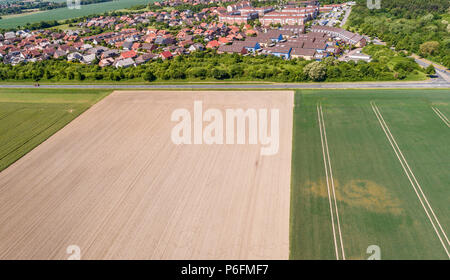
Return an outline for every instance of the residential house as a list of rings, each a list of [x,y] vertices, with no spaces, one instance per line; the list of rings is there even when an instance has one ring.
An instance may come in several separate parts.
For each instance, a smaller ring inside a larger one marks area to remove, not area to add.
[[[96,55],[94,54],[88,54],[83,56],[81,62],[86,64],[90,64],[94,62],[96,58]]]
[[[127,58],[125,59],[117,60],[114,66],[117,68],[125,68],[133,66],[137,66],[132,58]]]
[[[188,50],[191,52],[198,51],[203,51],[205,49],[203,45],[200,43],[194,43],[194,44],[190,46]]]
[[[122,44],[122,48],[125,50],[131,50],[133,45],[133,41],[124,41]]]
[[[137,57],[135,61],[136,65],[139,65],[149,61],[158,57],[158,55],[157,54],[147,53],[142,55],[141,55]]]
[[[254,38],[252,38],[245,41],[236,41],[231,45],[233,45],[237,48],[241,47],[241,46],[247,50],[249,52],[255,53],[256,52],[261,49],[261,47],[258,41],[252,40],[250,40]]]
[[[75,60],[79,61],[83,58],[82,54],[81,54],[78,52],[72,52],[74,53],[69,53],[67,56],[67,60],[70,61],[75,61]]]
[[[267,51],[271,54],[276,56],[281,57],[285,59],[290,59],[290,55],[292,50],[292,47],[285,45],[278,45],[276,46],[275,46],[267,48]]]
[[[53,55],[53,58],[57,59],[60,58],[64,57],[68,54],[66,52],[58,49],[58,50],[55,51]]]
[[[231,45],[222,45],[219,47],[217,52],[220,54],[223,53],[235,53],[239,54],[244,55],[248,53],[247,49],[241,44],[235,44]]]
[[[110,57],[108,58],[107,58],[100,60],[99,65],[101,67],[111,66],[114,62],[114,59]]]
[[[121,53],[119,58],[122,59],[133,58],[137,57],[137,53],[133,50],[129,50],[131,51],[126,51]]]
[[[306,42],[303,44],[303,48],[306,49],[312,49],[316,50],[317,54],[318,53],[326,52],[325,51],[327,48],[327,43],[322,41],[323,42],[319,42],[320,41],[316,42]]]
[[[172,53],[169,51],[165,51],[161,53],[160,56],[163,60],[170,59],[173,57]]]
[[[119,51],[117,50],[106,50],[108,51],[104,51],[101,56],[101,59],[112,58],[113,58],[119,55]]]
[[[209,42],[208,43],[206,46],[207,49],[217,48],[221,45],[220,44],[217,40],[213,40]]]
[[[141,49],[142,49],[148,52],[152,52],[152,51],[157,49],[157,46],[155,44],[147,43],[143,43],[141,47]]]
[[[186,41],[182,41],[178,43],[179,46],[185,48],[193,44],[193,41],[191,40],[184,40]]]
[[[355,45],[357,47],[363,47],[367,44],[366,39],[358,34],[350,32],[346,30],[339,28],[327,26],[312,26],[311,29],[312,32],[325,33],[344,41],[345,42],[349,44]]]
[[[293,58],[302,58],[306,60],[311,60],[313,59],[316,52],[314,49],[294,48],[293,48],[290,55],[292,59]]]

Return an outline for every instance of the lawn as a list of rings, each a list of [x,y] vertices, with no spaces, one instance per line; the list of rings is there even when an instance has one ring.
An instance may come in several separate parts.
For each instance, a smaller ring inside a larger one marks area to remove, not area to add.
[[[347,259],[366,259],[371,255],[366,252],[369,245],[380,246],[382,259],[449,259],[443,247],[449,248],[448,244],[442,245],[422,205],[386,136],[370,104],[371,100],[377,105],[447,236],[450,234],[450,188],[450,141],[450,129],[434,113],[431,106],[437,107],[450,118],[450,90],[305,90],[297,92],[295,99],[291,188],[291,207],[290,258],[295,259],[336,259],[335,249],[320,132],[318,122],[317,103],[322,104],[326,132],[336,194],[343,248]],[[337,225],[336,214],[332,215]]]
[[[111,92],[108,90],[69,90],[37,89],[0,89],[0,171],[6,168],[48,138],[67,124],[91,106]]]
[[[116,0],[111,2],[106,2],[86,5],[82,5],[80,9],[76,9],[62,8],[41,12],[21,15],[0,19],[0,28],[6,29],[9,28],[14,28],[18,26],[23,26],[29,23],[36,23],[42,21],[57,20],[57,21],[69,19],[86,16],[94,14],[100,14],[105,12],[127,8],[129,8],[136,5],[147,4],[155,0]]]

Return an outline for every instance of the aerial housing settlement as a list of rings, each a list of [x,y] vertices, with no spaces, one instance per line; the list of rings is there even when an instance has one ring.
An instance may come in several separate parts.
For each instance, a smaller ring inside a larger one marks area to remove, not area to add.
[[[4,63],[15,65],[22,63],[54,59],[60,59],[87,64],[97,64],[101,67],[131,67],[159,58],[165,60],[180,55],[188,55],[193,52],[214,49],[219,53],[234,53],[242,55],[273,55],[285,59],[302,58],[306,60],[321,60],[326,57],[333,57],[340,60],[361,60],[370,61],[370,56],[362,54],[357,50],[366,45],[366,38],[338,27],[342,24],[354,3],[350,2],[341,4],[320,5],[319,1],[304,1],[255,7],[249,2],[220,1],[216,0],[194,0],[174,1],[171,0],[153,3],[154,10],[118,15],[107,15],[88,18],[76,23],[69,29],[50,28],[37,30],[19,30],[6,32],[0,35],[0,58]],[[209,5],[198,12],[194,12],[190,9],[168,9],[172,7],[201,5]],[[154,28],[155,23],[169,28]],[[103,30],[92,35],[94,28]]]

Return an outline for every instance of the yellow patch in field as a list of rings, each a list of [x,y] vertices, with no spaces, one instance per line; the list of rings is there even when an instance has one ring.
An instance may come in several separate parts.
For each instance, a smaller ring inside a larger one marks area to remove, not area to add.
[[[342,186],[336,179],[334,183],[336,195],[336,199],[341,202],[357,207],[365,208],[369,211],[381,213],[391,213],[396,215],[400,215],[403,212],[400,201],[391,194],[386,187],[381,186],[372,181],[366,180],[356,179],[350,181]],[[313,194],[328,199],[327,185],[325,180],[321,180],[320,182],[309,182],[305,185]],[[330,195],[332,195],[331,182],[330,183]]]

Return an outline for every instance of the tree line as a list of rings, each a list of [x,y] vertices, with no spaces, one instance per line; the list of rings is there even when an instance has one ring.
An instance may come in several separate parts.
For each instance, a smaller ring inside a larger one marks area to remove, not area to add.
[[[157,59],[135,67],[123,68],[106,67],[102,68],[97,65],[88,65],[53,59],[34,63],[23,63],[15,66],[0,64],[0,79],[7,81],[47,81],[51,82],[84,81],[129,81],[133,82],[156,81],[160,82],[181,80],[186,81],[213,81],[218,80],[241,81],[305,82],[312,81],[378,81],[401,80],[425,71],[410,58],[398,54],[386,47],[371,45],[364,50],[373,56],[373,61],[369,62],[343,62],[330,57],[326,58],[322,61],[308,61],[301,59],[284,60],[274,56],[243,56],[235,54],[218,54],[213,50],[195,52],[189,55],[178,56],[171,60],[165,60]]]

